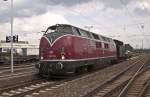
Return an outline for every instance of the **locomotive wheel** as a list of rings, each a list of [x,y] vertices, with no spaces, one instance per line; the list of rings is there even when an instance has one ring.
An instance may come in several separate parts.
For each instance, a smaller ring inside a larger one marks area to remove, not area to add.
[[[47,79],[51,79],[51,76],[50,69],[48,69]]]
[[[41,72],[40,74],[39,72],[38,77],[43,79],[44,77]]]
[[[80,66],[82,67],[77,67],[75,72],[77,73],[75,74],[78,74],[86,72],[88,70],[87,66]]]
[[[39,68],[39,71],[38,76],[43,79],[44,77],[42,72]]]

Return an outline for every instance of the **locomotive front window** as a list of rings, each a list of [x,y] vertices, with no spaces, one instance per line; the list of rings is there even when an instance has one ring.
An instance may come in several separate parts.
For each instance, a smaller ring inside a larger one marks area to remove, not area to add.
[[[72,34],[72,28],[70,26],[66,26],[58,25],[56,26],[52,26],[48,28],[45,34],[45,35],[49,40],[51,43],[55,41],[55,40],[61,36],[68,34]]]
[[[46,34],[54,32],[56,32],[56,26],[52,26],[48,28],[45,33]]]
[[[61,27],[57,27],[57,31],[61,33],[70,34],[72,34],[72,28],[69,26],[59,26]]]
[[[53,29],[49,29],[45,32],[47,33],[51,33],[56,31]]]

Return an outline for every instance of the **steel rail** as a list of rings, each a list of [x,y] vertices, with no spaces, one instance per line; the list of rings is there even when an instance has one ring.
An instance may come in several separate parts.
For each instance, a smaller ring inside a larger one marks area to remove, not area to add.
[[[144,97],[144,93],[145,93],[150,83],[150,76],[147,81],[146,81],[142,90],[139,94],[138,97]]]
[[[135,79],[139,74],[141,70],[142,70],[145,65],[145,63],[148,61],[144,62],[143,63],[141,67],[140,65],[140,67],[136,72],[131,78],[127,84],[122,90],[118,96],[119,97],[125,97],[125,95],[126,95],[128,90]]]
[[[15,68],[28,67],[35,66],[33,64],[29,65],[31,64],[27,65],[14,65]],[[3,66],[1,67],[0,65],[0,70],[9,69],[11,68],[8,66]]]
[[[24,86],[28,86],[34,83],[38,83],[46,81],[46,80],[39,79],[35,79],[29,82],[25,82],[19,83],[16,85],[6,87],[2,88],[0,88],[0,93],[5,92],[6,92],[15,88],[24,87]]]
[[[36,71],[28,72],[30,71],[26,72],[28,71],[20,73],[13,74],[9,75],[11,74],[7,75],[0,76],[0,80],[9,79],[14,78],[19,76],[20,78],[21,76],[34,75],[38,73]]]
[[[135,64],[136,64],[142,61],[143,59],[143,58],[140,60],[138,60],[133,63],[131,63],[133,64],[129,66],[124,70],[120,72],[120,73],[116,75],[104,82],[97,88],[93,91],[85,95],[84,97],[88,97],[92,96],[92,94],[96,93],[97,91],[105,85],[113,81],[122,75],[126,72],[131,68],[135,66]],[[89,95],[90,95],[91,96],[89,96]]]

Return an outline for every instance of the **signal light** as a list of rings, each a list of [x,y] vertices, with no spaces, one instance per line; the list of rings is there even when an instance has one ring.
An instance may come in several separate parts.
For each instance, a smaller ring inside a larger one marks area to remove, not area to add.
[[[12,37],[13,38],[13,42],[18,42],[18,35],[16,35]],[[6,42],[11,42],[11,37],[12,36],[6,36]]]

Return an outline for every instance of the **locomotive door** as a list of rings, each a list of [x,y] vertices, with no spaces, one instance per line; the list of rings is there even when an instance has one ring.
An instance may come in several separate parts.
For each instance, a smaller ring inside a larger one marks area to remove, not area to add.
[[[84,58],[88,58],[88,46],[85,44],[83,44],[83,56]]]
[[[91,40],[91,42],[90,40],[87,47],[89,48],[87,48],[88,52],[87,51],[88,56],[87,54],[88,58],[93,57],[94,57],[95,53],[94,55],[95,50],[94,52],[95,46],[95,42]]]

